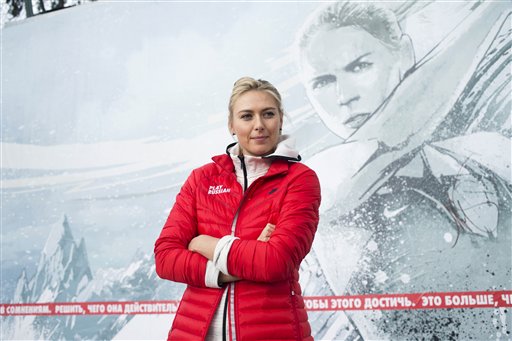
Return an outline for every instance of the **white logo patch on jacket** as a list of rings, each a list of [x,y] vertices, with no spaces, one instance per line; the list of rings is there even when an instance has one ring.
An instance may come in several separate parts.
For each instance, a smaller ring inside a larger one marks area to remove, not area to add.
[[[218,185],[216,186],[209,186],[208,194],[217,194],[228,193],[232,190],[229,188],[224,188],[223,185]]]

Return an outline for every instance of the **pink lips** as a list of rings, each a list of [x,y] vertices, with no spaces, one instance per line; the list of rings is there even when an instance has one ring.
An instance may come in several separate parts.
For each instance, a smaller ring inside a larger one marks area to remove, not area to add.
[[[258,141],[264,140],[269,136],[258,136],[256,137],[252,137],[250,138]]]

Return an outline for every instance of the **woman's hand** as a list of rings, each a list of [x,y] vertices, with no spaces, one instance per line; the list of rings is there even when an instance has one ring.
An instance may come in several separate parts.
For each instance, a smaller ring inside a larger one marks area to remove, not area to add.
[[[188,245],[188,250],[198,253],[210,260],[213,260],[213,256],[219,239],[208,235],[198,235],[192,239]],[[257,240],[260,241],[267,242],[270,238],[275,229],[275,225],[268,223],[264,228],[261,233]],[[232,282],[240,280],[239,278],[221,273],[219,276],[219,284]]]
[[[275,229],[275,225],[268,223],[262,231],[260,235],[257,239],[259,241],[267,242],[270,238],[271,234],[273,233]],[[218,283],[219,281],[219,286],[222,286],[222,284],[227,283],[238,281],[240,280],[238,277],[227,275],[221,272],[219,275]]]
[[[208,259],[213,260],[214,251],[219,239],[208,235],[198,235],[191,240],[188,246],[188,250],[199,253]]]
[[[275,229],[275,225],[271,224],[272,223],[267,223],[267,224],[263,230],[262,231],[260,235],[257,239],[259,241],[267,242],[270,238],[271,234],[273,233]]]

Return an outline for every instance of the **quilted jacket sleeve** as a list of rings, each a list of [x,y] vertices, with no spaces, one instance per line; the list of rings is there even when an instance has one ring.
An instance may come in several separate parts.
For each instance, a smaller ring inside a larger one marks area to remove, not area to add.
[[[276,228],[268,242],[263,242],[255,240],[234,240],[228,258],[228,269],[230,274],[246,280],[266,282],[280,281],[291,277],[293,273],[297,271],[301,262],[310,250],[319,220],[319,207],[321,198],[319,181],[315,173],[310,169],[301,165],[304,171],[294,177],[289,184],[276,224]]]
[[[197,234],[197,222],[195,192],[198,176],[196,169],[188,178],[178,194],[174,205],[163,228],[159,237],[156,242],[154,251],[155,255],[156,271],[161,278],[184,283],[199,287],[205,287],[205,275],[207,263],[207,259],[201,255],[188,250],[188,244]]]

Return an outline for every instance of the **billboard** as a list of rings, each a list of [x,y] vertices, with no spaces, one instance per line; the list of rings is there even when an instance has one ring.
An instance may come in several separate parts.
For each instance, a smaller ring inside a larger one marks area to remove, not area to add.
[[[153,245],[182,184],[189,172],[219,154],[232,142],[227,126],[227,101],[234,80],[246,75],[269,80],[282,92],[286,113],[283,131],[295,137],[304,162],[318,173],[322,188],[321,220],[312,250],[301,266],[301,282],[315,339],[330,340],[421,339],[509,339],[512,324],[511,171],[511,57],[511,7],[508,2],[401,2],[248,2],[242,3],[152,2],[94,2],[7,25],[2,32],[2,192],[1,291],[2,339],[165,339],[184,286],[158,279],[154,270]]]

